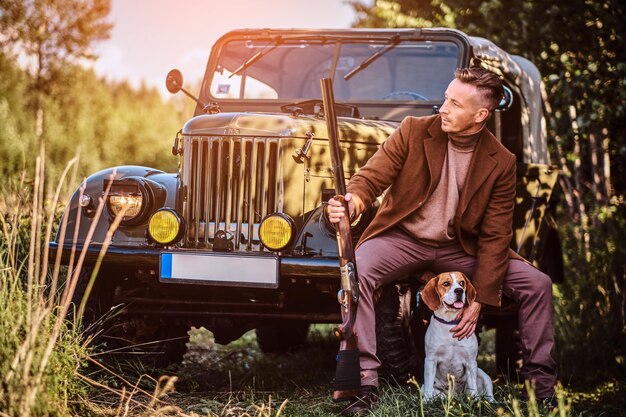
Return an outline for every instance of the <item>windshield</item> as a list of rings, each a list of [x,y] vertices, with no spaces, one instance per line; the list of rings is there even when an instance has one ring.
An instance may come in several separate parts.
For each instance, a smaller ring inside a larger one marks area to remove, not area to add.
[[[454,72],[460,62],[458,46],[452,42],[404,41],[390,47],[389,40],[338,41],[306,40],[233,40],[223,45],[212,80],[209,84],[210,95],[218,99],[268,99],[296,101],[314,99],[321,99],[320,78],[333,77],[335,99],[345,101],[428,101],[441,102],[446,88],[454,76]],[[365,60],[382,51],[364,67],[358,68]],[[346,81],[345,75],[356,69]]]

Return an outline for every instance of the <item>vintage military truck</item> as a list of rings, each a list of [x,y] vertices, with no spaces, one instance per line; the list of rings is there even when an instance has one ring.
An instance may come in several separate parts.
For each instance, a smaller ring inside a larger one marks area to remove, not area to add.
[[[76,191],[63,217],[68,227],[49,245],[69,263],[73,254],[85,249],[86,257],[75,298],[82,297],[104,244],[108,245],[87,303],[86,323],[109,311],[105,334],[118,346],[122,341],[162,354],[168,361],[182,357],[188,328],[193,325],[210,328],[219,343],[227,343],[255,328],[260,347],[267,352],[281,352],[304,342],[310,323],[340,322],[336,295],[340,285],[335,236],[322,215],[322,203],[333,195],[334,189],[319,79],[332,76],[346,179],[353,176],[406,115],[430,115],[437,112],[456,68],[479,64],[500,74],[506,86],[506,97],[488,126],[517,157],[519,182],[512,247],[559,281],[562,277],[560,244],[551,209],[557,172],[550,164],[542,109],[541,78],[534,64],[521,57],[507,54],[491,42],[447,28],[416,29],[272,30],[236,30],[225,35],[214,44],[198,98],[183,89],[182,75],[174,69],[166,78],[169,91],[189,94],[197,103],[194,115],[174,137],[172,152],[179,160],[179,172],[167,173],[151,167],[119,166],[93,174]],[[499,342],[505,346],[515,326],[514,310],[485,310],[486,323],[498,327]],[[352,223],[356,240],[376,212],[376,206]],[[398,309],[398,296],[410,313],[415,303],[399,285],[390,308]],[[117,215],[120,226],[106,235]],[[406,340],[411,334],[400,319]]]

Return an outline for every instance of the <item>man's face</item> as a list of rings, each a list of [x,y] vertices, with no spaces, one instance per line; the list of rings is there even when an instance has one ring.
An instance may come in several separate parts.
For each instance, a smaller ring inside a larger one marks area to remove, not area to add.
[[[462,135],[475,133],[481,129],[484,121],[489,113],[481,101],[482,97],[476,87],[470,84],[464,83],[455,78],[449,85],[445,93],[445,100],[439,111],[442,119],[442,130],[447,133],[458,134]]]

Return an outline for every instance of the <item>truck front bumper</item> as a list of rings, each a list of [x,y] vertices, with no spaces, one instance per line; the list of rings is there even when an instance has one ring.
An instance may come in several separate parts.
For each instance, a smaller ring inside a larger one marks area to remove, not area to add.
[[[173,251],[160,248],[147,248],[110,246],[105,254],[101,255],[101,245],[85,247],[68,244],[62,246],[55,242],[50,242],[50,259],[53,263],[60,249],[61,264],[68,264],[72,257],[75,263],[84,249],[84,266],[92,267],[102,255],[101,269],[106,272],[99,275],[98,279],[114,279],[119,280],[115,296],[115,303],[128,305],[128,313],[156,316],[182,317],[194,317],[200,320],[218,317],[223,318],[266,319],[271,318],[333,323],[341,321],[340,308],[336,300],[336,295],[340,285],[339,267],[337,258],[279,256],[278,288],[258,288],[226,283],[207,283],[199,281],[167,282],[160,280],[160,261],[162,253],[198,253],[198,250],[177,249]],[[237,270],[231,271],[235,277]]]

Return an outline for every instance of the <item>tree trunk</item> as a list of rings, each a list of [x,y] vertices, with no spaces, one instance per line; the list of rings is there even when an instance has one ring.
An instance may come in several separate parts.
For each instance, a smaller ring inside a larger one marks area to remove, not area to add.
[[[569,106],[569,113],[574,136],[574,146],[573,153],[577,156],[574,161],[574,192],[576,196],[580,215],[580,229],[578,230],[577,237],[582,239],[584,245],[585,257],[589,262],[591,256],[590,247],[590,242],[589,229],[588,225],[589,221],[583,195],[582,167],[582,163],[581,159],[582,155],[582,150],[580,144],[580,132],[577,120],[576,110],[574,106]]]
[[[589,141],[591,161],[591,169],[593,181],[592,185],[592,189],[597,207],[605,206],[608,201],[604,192],[604,184],[602,178],[603,171],[598,158],[602,150],[598,141],[595,133],[591,133],[589,136]],[[593,222],[597,226],[598,219],[594,219]]]
[[[567,204],[569,216],[573,223],[578,223],[578,217],[574,201],[575,199],[573,188],[570,179],[572,175],[567,164],[567,161],[563,154],[562,145],[560,136],[556,135],[554,137],[556,145],[557,156],[560,166],[561,171],[563,175],[559,175],[559,182],[563,191],[565,199]]]
[[[554,138],[555,142],[556,156],[559,163],[562,175],[559,175],[559,180],[567,205],[569,217],[573,222],[576,222],[576,214],[574,202],[573,188],[570,179],[572,176],[563,153],[562,145],[560,136],[556,134],[555,127],[555,118],[545,89],[545,85],[541,82],[541,93],[545,107],[545,112],[546,118],[550,126],[549,133],[549,137]]]
[[[610,140],[608,136],[608,129],[604,128],[602,131],[603,137],[602,144],[603,166],[603,174],[605,191],[608,199],[609,199],[614,195],[614,191],[612,183],[610,163],[610,157],[609,152],[610,144]]]

